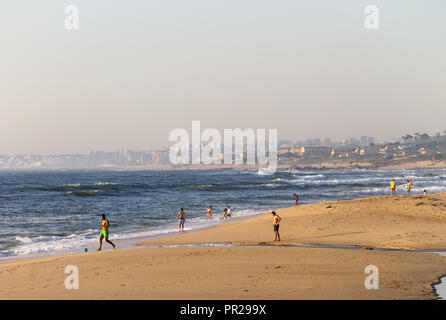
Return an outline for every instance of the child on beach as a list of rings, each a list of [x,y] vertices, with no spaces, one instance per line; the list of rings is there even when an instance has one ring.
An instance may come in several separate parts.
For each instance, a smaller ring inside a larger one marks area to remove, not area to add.
[[[222,216],[222,219],[226,219],[227,217],[227,208],[225,208]]]
[[[391,184],[391,195],[396,195],[396,183],[394,179],[392,179]]]
[[[211,214],[212,210],[212,205],[210,205],[207,210],[207,219],[212,219],[212,212]]]
[[[407,189],[407,195],[410,196],[411,196],[411,190],[413,186],[413,184],[411,180],[412,179],[408,180],[407,181],[406,185]]]
[[[295,199],[294,200],[294,206],[297,206],[298,204],[298,196],[295,192],[293,195]]]

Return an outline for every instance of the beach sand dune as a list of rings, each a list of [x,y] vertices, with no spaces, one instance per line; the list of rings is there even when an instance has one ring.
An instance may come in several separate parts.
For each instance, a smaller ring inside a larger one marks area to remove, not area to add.
[[[266,245],[273,237],[271,215],[265,214],[254,218],[220,225],[214,228],[144,242],[155,246],[138,248],[57,256],[0,264],[0,299],[7,299],[432,299],[436,297],[431,286],[442,275],[446,273],[446,258],[431,253],[398,251],[294,247],[279,245]],[[446,226],[446,194],[433,194],[425,197],[417,196],[411,198],[391,197],[382,197],[306,205],[279,210],[282,217],[281,234],[284,243],[298,244],[355,245],[427,249],[446,249],[446,238],[442,233]],[[367,275],[363,270],[369,265],[377,266],[379,271],[379,290],[366,290],[364,283]],[[64,269],[69,265],[76,265],[79,271],[79,290],[67,290],[64,285],[67,275]],[[191,246],[159,247],[158,244],[217,243],[231,242],[257,244],[250,246]]]

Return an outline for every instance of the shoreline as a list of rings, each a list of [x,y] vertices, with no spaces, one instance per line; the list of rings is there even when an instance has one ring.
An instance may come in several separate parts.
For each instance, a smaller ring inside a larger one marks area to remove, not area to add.
[[[446,236],[440,235],[446,224],[446,192],[425,196],[414,196],[407,198],[385,196],[308,204],[276,210],[282,218],[281,233],[283,244],[274,246],[271,242],[271,220],[268,213],[199,230],[139,242],[137,248],[128,248],[51,256],[0,263],[0,299],[181,299],[313,299],[437,299],[435,285],[439,284],[446,271],[446,258],[430,252],[435,250],[446,251]],[[70,292],[63,287],[65,265],[78,265],[80,270],[82,291]],[[364,290],[364,267],[370,264],[378,265],[383,278],[380,282],[380,290]],[[406,230],[405,238],[395,237],[396,233],[400,235]],[[337,248],[348,245],[357,247]],[[413,252],[406,249],[422,250]]]
[[[5,263],[20,261],[25,261],[49,257],[53,257],[66,255],[81,254],[86,253],[83,252],[84,248],[88,249],[87,253],[95,252],[97,247],[98,241],[88,245],[89,246],[82,246],[65,249],[32,253],[20,255],[12,255],[0,257],[0,266]],[[138,243],[147,241],[156,240],[173,236],[178,234],[178,231],[170,231],[166,233],[155,234],[147,236],[116,239],[110,238],[115,244],[119,245],[116,250],[140,248],[142,246]],[[215,223],[205,226],[201,225],[192,230],[185,232],[195,232],[216,227],[221,224],[231,223],[247,219],[251,219],[264,213],[257,212],[246,216],[235,216],[229,221],[221,221],[221,219],[216,219]],[[103,244],[103,251],[111,250],[105,242]]]

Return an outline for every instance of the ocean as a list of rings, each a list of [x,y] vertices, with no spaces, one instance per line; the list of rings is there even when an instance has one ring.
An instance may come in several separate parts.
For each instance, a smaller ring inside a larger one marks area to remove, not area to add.
[[[257,170],[230,170],[141,171],[0,171],[0,257],[10,257],[34,254],[52,254],[66,250],[79,253],[85,247],[94,248],[97,244],[102,213],[106,214],[110,222],[110,240],[149,238],[177,232],[177,213],[182,206],[187,214],[186,231],[198,229],[225,222],[218,220],[226,206],[230,205],[235,219],[254,216],[264,212],[293,205],[293,193],[297,193],[301,204],[385,195],[390,194],[390,182],[393,177],[399,186],[397,191],[400,196],[405,190],[403,183],[410,178],[414,184],[413,194],[422,194],[425,188],[429,193],[446,191],[446,169],[392,170],[342,170],[308,171],[278,170],[273,176]],[[206,221],[206,209],[211,203],[214,208],[214,220]],[[104,243],[104,249],[109,245]]]

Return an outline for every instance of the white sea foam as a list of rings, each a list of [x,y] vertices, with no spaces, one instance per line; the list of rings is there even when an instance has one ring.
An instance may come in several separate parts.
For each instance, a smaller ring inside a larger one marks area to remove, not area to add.
[[[73,234],[63,237],[37,237],[32,239],[28,237],[16,237],[16,241],[21,242],[17,246],[1,252],[0,256],[24,255],[73,250],[96,245],[98,241],[99,232],[94,230],[89,229],[79,234]],[[167,223],[159,227],[153,227],[145,229],[120,231],[114,233],[111,228],[110,239],[111,241],[130,239],[146,238],[165,235],[177,232],[178,228],[177,222]],[[230,220],[223,220],[220,215],[214,214],[214,218],[210,221],[203,217],[194,217],[187,220],[184,230],[191,231],[205,228],[228,222]],[[238,210],[232,212],[232,218],[237,219],[258,215],[260,212],[249,210]]]
[[[98,182],[93,184],[96,186],[110,186],[108,185],[114,186],[118,185],[117,183],[107,182]]]
[[[22,237],[18,236],[15,239],[15,240],[20,242],[23,243],[32,243],[32,240],[28,237],[24,236],[26,237]]]

